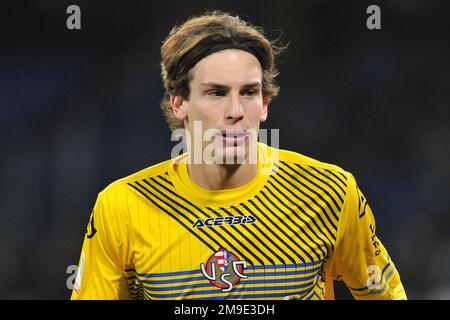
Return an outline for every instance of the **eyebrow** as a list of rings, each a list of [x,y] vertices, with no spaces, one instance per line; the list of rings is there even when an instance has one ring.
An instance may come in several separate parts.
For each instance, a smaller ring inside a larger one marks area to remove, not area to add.
[[[201,86],[204,87],[210,87],[224,89],[230,89],[230,87],[229,86],[214,82],[210,82],[212,81],[209,82],[201,83]],[[249,83],[248,83],[242,86],[242,88],[252,88],[259,87],[261,86],[261,82],[257,81]]]

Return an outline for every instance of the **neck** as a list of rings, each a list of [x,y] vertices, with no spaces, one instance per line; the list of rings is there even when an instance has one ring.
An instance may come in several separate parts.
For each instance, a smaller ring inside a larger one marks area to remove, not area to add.
[[[250,164],[247,163],[243,164],[230,165],[206,164],[188,164],[187,166],[190,178],[194,183],[208,190],[220,190],[237,188],[246,184],[252,180],[256,176],[258,167],[257,164]]]

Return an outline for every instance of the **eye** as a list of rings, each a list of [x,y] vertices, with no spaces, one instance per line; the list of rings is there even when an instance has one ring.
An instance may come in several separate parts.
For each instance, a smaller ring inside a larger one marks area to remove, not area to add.
[[[226,94],[223,91],[219,90],[212,90],[206,93],[209,95],[212,96],[223,96]]]
[[[257,92],[257,91],[253,89],[246,89],[248,90],[244,90],[242,94],[242,95],[247,96],[252,96],[258,93]]]

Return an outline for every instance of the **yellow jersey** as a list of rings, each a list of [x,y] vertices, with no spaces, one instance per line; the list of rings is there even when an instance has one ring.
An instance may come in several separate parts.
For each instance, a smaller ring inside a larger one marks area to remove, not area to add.
[[[71,299],[292,299],[312,300],[325,298],[326,284],[325,277],[343,281],[356,299],[407,299],[397,269],[375,233],[375,221],[369,205],[351,174],[334,165],[323,163],[295,152],[276,149],[258,142],[258,174],[248,183],[235,189],[207,190],[190,181],[186,162],[187,154],[155,165],[115,182],[100,192],[90,218],[82,249],[77,275]]]

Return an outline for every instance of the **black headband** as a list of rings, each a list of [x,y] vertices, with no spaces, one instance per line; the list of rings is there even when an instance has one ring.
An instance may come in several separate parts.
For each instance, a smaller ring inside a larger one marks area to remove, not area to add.
[[[244,45],[235,43],[229,43],[225,44],[221,44],[216,46],[212,46],[202,52],[202,54],[200,55],[188,65],[185,65],[184,68],[178,69],[175,65],[172,69],[170,73],[175,78],[180,74],[182,74],[184,70],[190,70],[200,61],[206,57],[214,53],[228,49],[236,49],[245,51],[251,54],[257,58],[264,70],[265,67],[264,62],[261,58],[257,51]],[[178,67],[183,65],[182,61],[184,57],[179,61]]]
[[[248,47],[241,44],[234,43],[230,43],[228,44],[224,44],[217,46],[215,46],[205,51],[204,55],[200,58],[197,62],[210,55],[214,53],[228,49],[237,49],[245,51],[253,55],[261,62],[258,56],[255,51]]]

